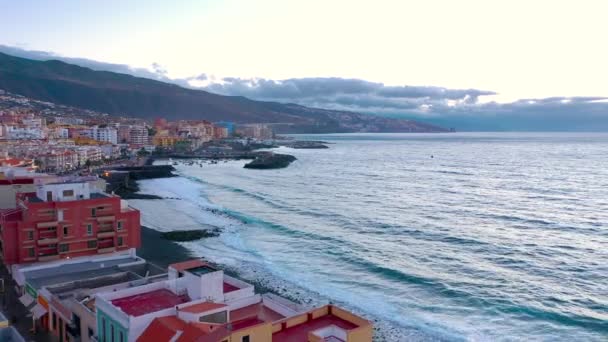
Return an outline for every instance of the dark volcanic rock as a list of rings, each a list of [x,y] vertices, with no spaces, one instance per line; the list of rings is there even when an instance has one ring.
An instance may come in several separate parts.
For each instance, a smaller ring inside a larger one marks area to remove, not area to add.
[[[269,153],[261,153],[252,161],[244,165],[244,168],[257,169],[271,169],[284,168],[297,159],[292,155]]]
[[[294,142],[282,143],[281,145],[292,148],[297,149],[327,149],[328,147],[326,142],[320,141],[292,141]]]
[[[182,242],[199,240],[199,239],[218,236],[222,231],[218,228],[214,228],[209,230],[179,230],[161,233],[162,238],[173,241],[177,241]]]

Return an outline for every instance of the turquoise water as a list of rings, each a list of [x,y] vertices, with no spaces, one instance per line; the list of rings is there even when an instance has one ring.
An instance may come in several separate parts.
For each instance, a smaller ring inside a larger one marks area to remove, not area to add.
[[[506,340],[579,341],[608,340],[608,134],[512,133],[462,133],[454,134],[381,134],[300,136],[332,142],[328,150],[281,150],[296,156],[299,160],[283,170],[243,170],[241,161],[210,166],[178,166],[179,173],[189,178],[156,180],[148,187],[159,193],[180,195],[184,200],[171,202],[170,209],[209,224],[209,215],[197,217],[195,211],[211,207],[227,213],[241,224],[226,223],[215,217],[214,225],[230,224],[222,238],[205,243],[205,253],[217,253],[216,257],[254,260],[278,276],[400,326],[421,331],[431,339],[462,340]]]

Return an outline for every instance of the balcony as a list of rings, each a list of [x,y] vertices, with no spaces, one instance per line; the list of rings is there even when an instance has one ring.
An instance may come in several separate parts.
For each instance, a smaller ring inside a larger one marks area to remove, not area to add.
[[[113,215],[105,215],[102,213],[96,213],[98,214],[94,217],[97,219],[97,222],[110,222],[115,220],[115,216]]]
[[[55,227],[57,226],[59,222],[57,221],[52,221],[48,222],[43,222],[37,223],[36,227],[39,228],[46,228]]]
[[[101,230],[97,232],[97,237],[100,238],[110,238],[115,236],[116,234],[117,233],[113,230]]]
[[[54,237],[50,237],[48,238],[42,238],[37,241],[38,245],[44,245],[55,244],[58,242],[58,238]]]
[[[43,255],[39,255],[38,260],[41,261],[47,261],[56,260],[60,258],[61,257],[57,254],[41,254]]]
[[[112,247],[103,248],[99,248],[97,251],[98,254],[108,253],[115,252],[116,250],[116,248],[112,246]]]

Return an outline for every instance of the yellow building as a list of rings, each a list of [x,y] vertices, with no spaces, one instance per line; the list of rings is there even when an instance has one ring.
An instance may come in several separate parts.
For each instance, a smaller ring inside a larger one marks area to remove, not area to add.
[[[177,142],[184,140],[180,137],[172,136],[157,135],[153,137],[153,145],[163,147],[170,147],[174,146]]]

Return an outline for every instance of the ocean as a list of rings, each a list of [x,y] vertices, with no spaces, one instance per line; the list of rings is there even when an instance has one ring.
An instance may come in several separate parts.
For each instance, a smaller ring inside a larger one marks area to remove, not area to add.
[[[181,177],[140,181],[142,192],[164,196],[165,200],[130,200],[131,204],[142,211],[142,224],[161,231],[217,226],[223,229],[221,236],[183,244],[196,254],[245,273],[277,282],[286,293],[321,298],[342,304],[362,314],[399,332],[387,340],[506,341],[608,341],[608,134],[582,133],[454,133],[446,134],[343,134],[300,136],[296,138],[331,142],[329,150],[277,149],[299,158],[290,167],[278,170],[244,170],[242,160],[216,164],[176,165],[177,172]]]

